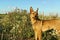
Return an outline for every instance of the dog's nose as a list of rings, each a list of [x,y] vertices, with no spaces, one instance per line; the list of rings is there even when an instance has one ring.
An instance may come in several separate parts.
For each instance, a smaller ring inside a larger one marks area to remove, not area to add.
[[[35,17],[36,17],[36,16],[35,15]]]

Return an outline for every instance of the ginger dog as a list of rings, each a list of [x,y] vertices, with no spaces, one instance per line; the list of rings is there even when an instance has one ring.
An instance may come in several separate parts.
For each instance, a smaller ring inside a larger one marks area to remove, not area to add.
[[[35,12],[31,6],[30,8],[30,16],[31,22],[35,35],[35,40],[42,40],[42,32],[45,31],[52,29],[56,30],[56,34],[57,32],[59,35],[60,31],[60,20],[56,19],[48,20],[40,20],[38,17],[38,8]]]

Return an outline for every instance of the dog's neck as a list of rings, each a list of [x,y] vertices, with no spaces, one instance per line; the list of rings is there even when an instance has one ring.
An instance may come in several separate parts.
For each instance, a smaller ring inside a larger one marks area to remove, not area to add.
[[[33,24],[38,20],[33,19],[31,19],[31,23]]]
[[[37,22],[37,20],[41,20],[37,18],[39,17],[35,18],[31,18],[31,23],[33,24]]]

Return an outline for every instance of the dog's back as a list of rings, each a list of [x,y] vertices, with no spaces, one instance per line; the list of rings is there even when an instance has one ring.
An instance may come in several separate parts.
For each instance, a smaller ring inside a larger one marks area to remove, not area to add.
[[[43,25],[42,30],[45,31],[51,29],[57,30],[56,31],[56,33],[60,33],[60,20],[56,19],[52,20],[47,20],[49,21],[45,20],[47,21],[43,21]]]

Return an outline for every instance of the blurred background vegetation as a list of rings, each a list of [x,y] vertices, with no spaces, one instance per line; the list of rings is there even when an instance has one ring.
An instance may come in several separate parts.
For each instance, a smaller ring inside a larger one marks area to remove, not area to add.
[[[3,14],[0,14],[0,40],[34,40],[34,31],[33,31],[31,23],[30,24],[29,12],[26,11],[28,10],[23,10],[22,8],[21,10],[18,8],[17,7],[14,11]],[[55,30],[51,29],[52,30],[48,30],[44,32],[43,33],[42,35],[43,39],[41,40],[60,40],[60,36],[57,36],[55,32]],[[38,15],[41,20],[45,20],[56,19],[60,19],[58,16],[58,14],[54,15],[45,16],[44,14],[39,14],[41,15]]]

